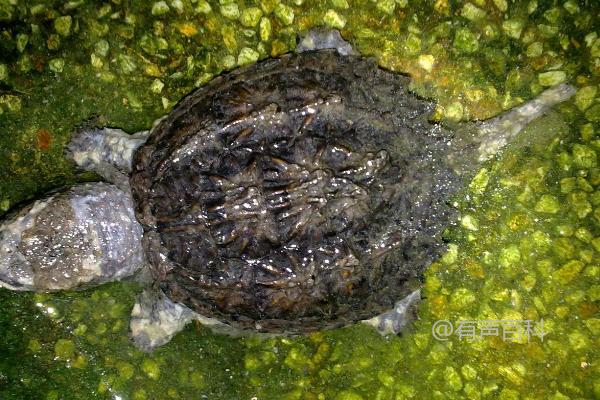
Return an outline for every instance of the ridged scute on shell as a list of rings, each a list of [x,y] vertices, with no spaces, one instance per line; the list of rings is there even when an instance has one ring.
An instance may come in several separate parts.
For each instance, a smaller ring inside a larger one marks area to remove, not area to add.
[[[184,303],[202,315],[217,318],[239,328],[275,332],[303,332],[321,328],[340,326],[371,317],[393,307],[396,301],[413,291],[423,269],[442,251],[441,232],[452,216],[446,201],[460,185],[459,178],[444,162],[451,137],[449,132],[426,121],[433,105],[408,92],[408,77],[381,70],[372,60],[321,50],[268,60],[220,77],[190,94],[154,129],[147,143],[136,152],[131,182],[137,216],[145,228],[145,247],[157,280],[169,298]]]

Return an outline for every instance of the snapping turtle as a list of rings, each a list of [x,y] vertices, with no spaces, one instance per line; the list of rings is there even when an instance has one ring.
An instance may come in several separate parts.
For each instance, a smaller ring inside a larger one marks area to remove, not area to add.
[[[447,200],[465,185],[483,162],[503,148],[531,120],[574,93],[567,84],[547,90],[536,99],[502,116],[477,125],[475,130],[463,129],[452,130],[426,120],[434,105],[408,92],[409,77],[381,70],[373,60],[359,57],[337,32],[312,31],[301,43],[298,53],[271,59],[225,74],[189,94],[149,131],[129,135],[118,129],[83,129],[74,134],[68,150],[78,166],[97,172],[109,182],[85,183],[35,202],[0,225],[0,285],[10,289],[48,291],[83,288],[132,275],[140,270],[149,287],[139,296],[132,312],[131,333],[137,346],[147,351],[167,341],[193,318],[222,332],[294,334],[366,321],[384,333],[399,331],[407,322],[412,305],[419,299],[419,279],[423,271],[445,248],[440,234],[456,215]]]

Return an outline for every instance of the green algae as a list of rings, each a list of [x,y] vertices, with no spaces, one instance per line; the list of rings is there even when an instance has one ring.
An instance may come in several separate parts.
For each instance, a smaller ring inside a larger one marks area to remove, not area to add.
[[[0,2],[0,184],[0,214],[52,188],[95,177],[75,171],[61,154],[73,128],[82,123],[117,126],[131,132],[150,127],[152,121],[167,112],[182,96],[224,70],[289,51],[295,47],[295,32],[319,25],[337,26],[362,54],[376,56],[383,67],[412,74],[414,91],[439,103],[434,118],[457,121],[490,117],[537,95],[545,86],[567,80],[581,87],[576,99],[528,127],[520,147],[487,164],[456,203],[463,216],[449,231],[450,251],[427,271],[424,286],[425,295],[415,327],[400,337],[383,338],[363,325],[296,338],[229,338],[212,334],[199,325],[192,325],[155,353],[145,355],[132,347],[127,335],[128,315],[140,286],[132,283],[116,283],[83,292],[37,295],[0,291],[0,398],[13,399],[176,398],[341,399],[468,398],[535,399],[542,398],[571,399],[600,397],[598,349],[600,214],[600,175],[597,158],[600,149],[597,87],[600,75],[597,6],[571,2],[473,2],[337,1],[172,1],[153,2],[52,2],[31,6],[21,1]],[[508,342],[495,337],[469,342],[453,337],[444,342],[434,339],[430,331],[435,320],[527,319],[537,321],[543,318],[548,335],[525,342]]]

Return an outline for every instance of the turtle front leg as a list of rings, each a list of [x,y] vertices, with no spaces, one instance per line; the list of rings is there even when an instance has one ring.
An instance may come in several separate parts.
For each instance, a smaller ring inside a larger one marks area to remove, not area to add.
[[[338,30],[315,28],[301,35],[296,51],[300,53],[303,52],[324,49],[336,49],[340,55],[359,55],[352,47],[351,44],[344,40]]]
[[[396,334],[400,333],[411,322],[416,318],[416,307],[421,299],[420,289],[417,289],[396,303],[393,309],[383,313],[370,319],[361,321],[366,324],[373,326],[381,335]]]
[[[141,241],[143,230],[135,218],[132,201],[129,193],[107,183],[86,183],[34,202],[16,214],[0,223],[0,287],[24,291],[51,291],[83,288],[119,279],[133,274],[145,263]]]
[[[150,131],[143,131],[131,135],[119,129],[109,128],[92,128],[80,130],[74,133],[68,146],[68,156],[79,166],[86,170],[93,171],[97,173],[107,180],[124,189],[128,187],[129,174],[132,170],[132,160],[135,150],[146,142]]]
[[[189,308],[168,298],[160,289],[148,288],[138,295],[131,314],[130,327],[130,335],[136,347],[142,351],[149,352],[155,348],[169,342],[174,335],[182,330],[191,321],[196,320],[216,333],[235,334],[230,326],[216,319],[202,316]]]
[[[130,327],[130,334],[136,347],[143,351],[147,352],[170,341],[172,337],[194,319],[194,313],[189,308],[174,302],[167,297],[159,289],[147,289],[138,295],[137,299],[131,314]]]

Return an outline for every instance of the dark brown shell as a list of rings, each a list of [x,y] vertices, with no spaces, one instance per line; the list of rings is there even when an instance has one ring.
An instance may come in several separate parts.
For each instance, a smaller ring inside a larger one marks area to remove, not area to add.
[[[459,185],[458,178],[444,162],[451,133],[426,121],[433,105],[407,92],[409,78],[379,69],[372,60],[322,50],[274,58],[219,77],[187,96],[154,130],[147,143],[136,152],[131,180],[137,215],[146,230],[146,250],[160,285],[167,295],[206,316],[218,318],[239,328],[292,333],[345,325],[383,312],[411,290],[425,267],[439,254],[443,246],[440,236],[452,213],[445,202]]]

